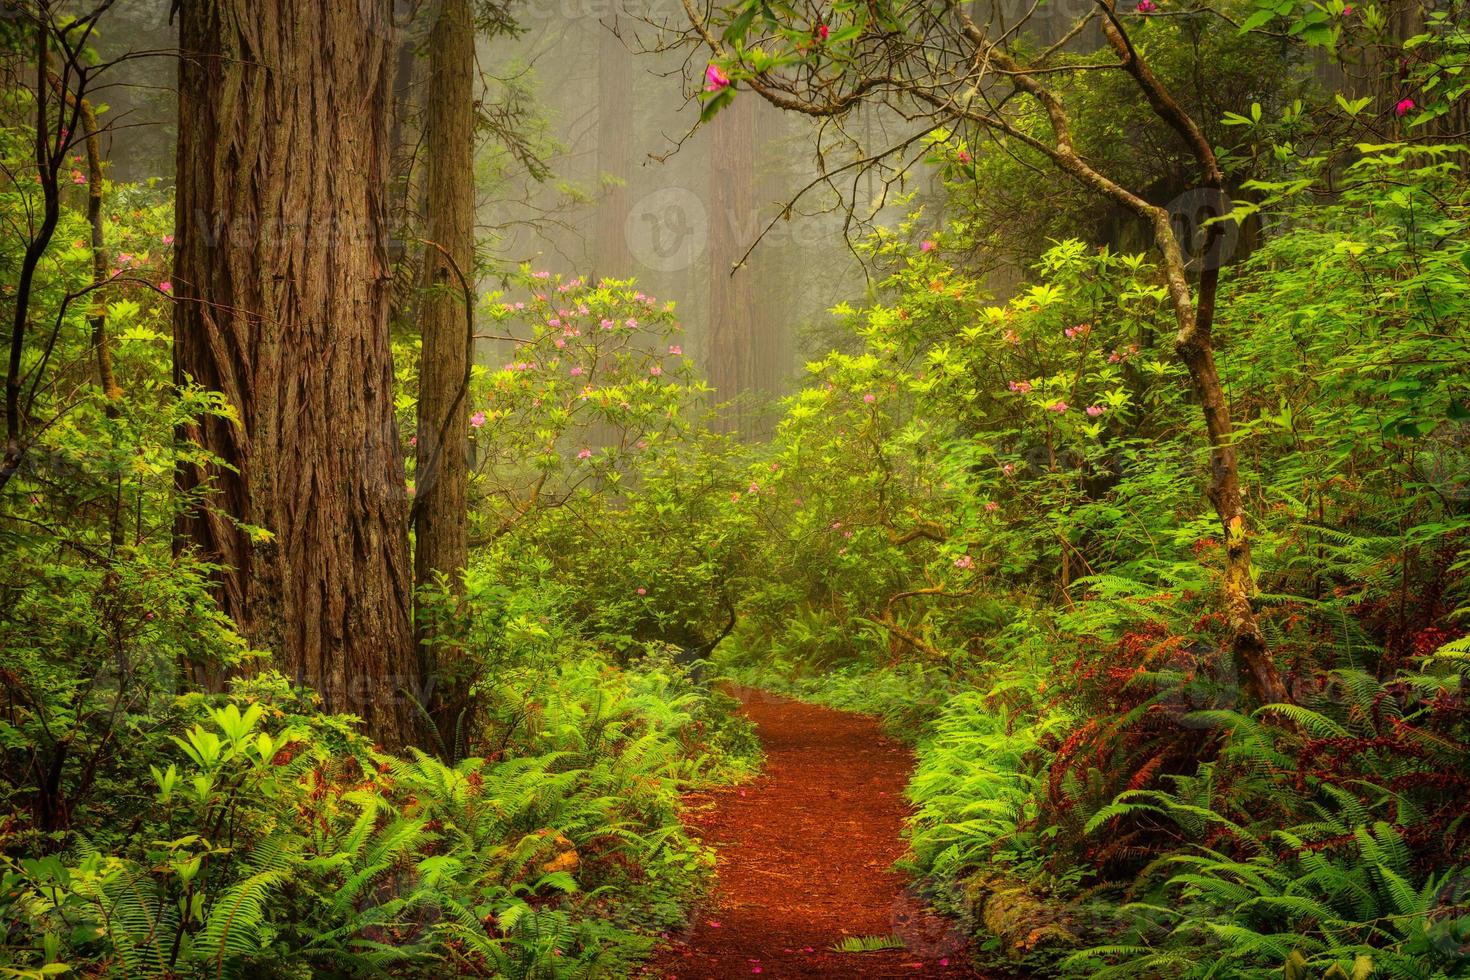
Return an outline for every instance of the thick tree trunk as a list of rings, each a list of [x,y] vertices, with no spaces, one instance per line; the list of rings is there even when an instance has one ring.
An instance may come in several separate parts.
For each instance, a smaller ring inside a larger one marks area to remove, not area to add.
[[[423,294],[419,302],[422,341],[417,436],[415,580],[420,587],[445,574],[458,590],[467,558],[467,463],[468,421],[466,385],[473,343],[467,324],[468,283],[474,267],[474,118],[475,32],[469,0],[440,0],[430,37],[430,70],[427,87],[425,131],[427,174],[427,238],[433,243],[424,254]],[[448,683],[453,672],[436,663],[436,722],[443,738],[452,738],[462,699],[457,684]],[[430,651],[436,662],[443,651]]]
[[[175,368],[178,381],[192,380],[225,395],[238,420],[207,419],[193,435],[225,465],[180,472],[182,490],[211,485],[207,503],[183,522],[181,540],[220,564],[219,601],[254,647],[271,650],[283,672],[321,692],[329,709],[359,714],[382,744],[396,749],[415,740],[416,712],[405,691],[419,695],[420,670],[412,636],[404,474],[393,408],[393,371],[388,329],[387,127],[392,67],[390,0],[193,0],[181,6],[180,121],[177,170]]]

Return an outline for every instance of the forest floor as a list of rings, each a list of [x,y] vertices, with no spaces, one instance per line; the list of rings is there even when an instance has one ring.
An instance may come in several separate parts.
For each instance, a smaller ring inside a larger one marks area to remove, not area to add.
[[[645,975],[670,980],[704,980],[761,974],[774,978],[979,977],[969,967],[965,929],[931,911],[893,864],[905,853],[902,831],[910,808],[903,791],[915,760],[905,746],[886,737],[875,719],[784,699],[757,690],[739,689],[744,713],[755,722],[767,758],[762,777],[749,785],[687,796],[687,824],[718,853],[718,882],[709,906],[696,910],[689,933],[674,938]],[[899,936],[905,949],[870,953],[836,953],[831,947],[845,937]]]

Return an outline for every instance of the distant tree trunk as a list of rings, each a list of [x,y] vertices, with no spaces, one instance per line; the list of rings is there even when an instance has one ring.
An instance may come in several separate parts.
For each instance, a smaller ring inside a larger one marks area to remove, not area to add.
[[[710,249],[709,379],[719,398],[727,400],[753,392],[758,382],[758,358],[754,299],[751,288],[752,276],[748,267],[731,272],[751,243],[741,234],[754,210],[754,100],[738,98],[712,121],[714,165],[710,169]],[[745,433],[749,420],[744,404],[726,424]]]
[[[372,736],[393,750],[415,741],[416,713],[404,690],[419,694],[420,671],[412,634],[404,472],[393,404],[393,369],[388,328],[387,132],[392,66],[390,0],[193,0],[181,5],[175,292],[175,374],[224,394],[239,420],[208,419],[190,434],[226,465],[180,471],[182,490],[212,487],[206,504],[183,520],[180,539],[219,564],[218,598],[253,647],[271,650],[283,672],[321,692],[328,709],[362,715]]]
[[[469,0],[440,0],[429,43],[430,62],[425,111],[425,144],[427,171],[426,233],[431,244],[425,252],[419,322],[422,337],[418,417],[415,542],[415,582],[420,587],[446,575],[452,588],[459,589],[467,557],[467,467],[468,425],[466,385],[473,343],[467,324],[467,289],[474,267],[474,130],[475,28]],[[444,740],[453,737],[463,698],[441,663],[436,663],[436,723]],[[429,651],[437,662],[441,651]]]
[[[611,177],[621,182],[606,188],[597,214],[596,251],[593,269],[599,277],[627,278],[634,272],[626,228],[630,206],[628,182],[631,178],[633,134],[633,75],[632,54],[609,25],[599,25],[598,130],[598,165],[601,176]]]

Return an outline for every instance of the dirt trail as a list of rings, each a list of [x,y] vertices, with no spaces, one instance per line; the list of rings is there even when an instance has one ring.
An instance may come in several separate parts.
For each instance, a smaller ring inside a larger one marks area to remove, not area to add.
[[[719,851],[718,884],[712,905],[697,912],[691,934],[675,938],[646,975],[671,980],[744,977],[801,978],[978,977],[968,966],[964,929],[928,911],[891,865],[905,852],[901,832],[910,808],[902,792],[915,760],[904,746],[884,736],[875,719],[773,697],[760,691],[740,690],[745,712],[756,724],[767,756],[763,777],[746,787],[690,796],[688,822],[692,830]],[[905,939],[904,950],[857,954],[834,953],[830,947],[845,936],[896,936]]]

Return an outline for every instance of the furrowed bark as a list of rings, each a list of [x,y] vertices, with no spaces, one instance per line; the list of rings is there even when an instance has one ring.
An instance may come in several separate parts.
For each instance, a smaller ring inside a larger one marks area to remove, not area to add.
[[[270,651],[283,673],[320,691],[329,710],[360,714],[374,737],[393,750],[417,741],[417,712],[405,691],[422,696],[411,622],[406,488],[393,402],[393,370],[388,325],[390,297],[387,131],[392,68],[390,0],[194,0],[182,6],[175,287],[175,372],[178,383],[195,382],[225,395],[237,419],[206,418],[191,434],[225,464],[204,472],[189,468],[178,473],[182,492],[208,486],[208,501],[182,521],[180,541],[219,565],[218,599],[253,647]]]

